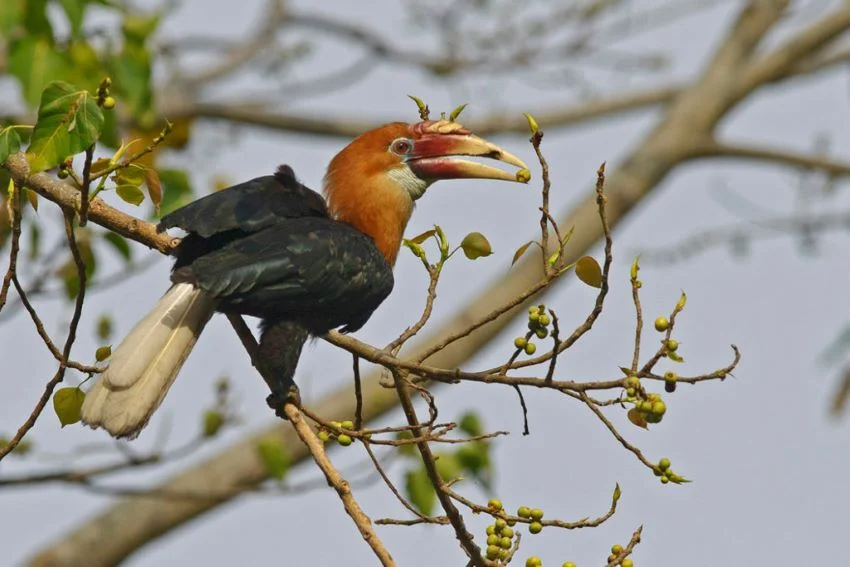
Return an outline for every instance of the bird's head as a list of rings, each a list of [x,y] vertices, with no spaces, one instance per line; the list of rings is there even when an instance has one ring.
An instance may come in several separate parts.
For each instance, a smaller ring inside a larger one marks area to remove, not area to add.
[[[455,121],[439,120],[410,124],[398,122],[385,125],[360,135],[332,159],[325,176],[324,189],[331,214],[338,220],[348,223],[372,237],[390,264],[394,264],[405,228],[417,200],[437,180],[469,178],[527,182],[529,177],[527,167],[520,159],[499,147],[475,135]],[[470,156],[498,160],[522,169],[513,173],[485,164],[457,157]]]

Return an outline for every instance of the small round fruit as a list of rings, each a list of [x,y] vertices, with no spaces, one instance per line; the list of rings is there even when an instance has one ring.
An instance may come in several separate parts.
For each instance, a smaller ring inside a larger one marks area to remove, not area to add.
[[[677,340],[673,339],[668,339],[670,340],[667,340],[665,345],[667,349],[670,352],[676,352],[679,346],[679,342]]]
[[[505,537],[501,537],[498,544],[501,548],[506,549],[510,549],[512,545],[512,542],[511,538]]]
[[[635,388],[630,388],[632,387],[628,388],[627,387],[626,392],[627,396],[631,398],[635,396],[636,392]]]
[[[628,558],[621,560],[621,567],[633,567],[634,565],[633,560],[629,558]]]
[[[660,459],[658,463],[658,467],[660,470],[665,471],[669,469],[671,465],[671,462],[669,458],[665,457],[661,459]]]
[[[547,326],[551,323],[551,319],[548,315],[544,314],[540,314],[538,318],[538,323],[543,326]]]
[[[527,339],[524,337],[520,336],[515,339],[514,342],[515,347],[519,349],[523,349],[526,347],[527,343]]]
[[[540,557],[536,556],[532,556],[527,558],[526,563],[525,562],[526,567],[541,567],[542,565],[542,560]]]
[[[508,558],[510,554],[510,550],[508,549],[500,549],[499,558],[504,561]]]
[[[488,546],[486,552],[486,557],[491,560],[494,560],[498,558],[501,551],[499,547],[495,546]]]
[[[540,339],[544,339],[548,336],[549,332],[546,328],[540,327],[535,330],[535,335]]]
[[[347,430],[354,430],[354,425],[352,421],[348,420],[344,421],[342,421],[340,425],[341,428]]]
[[[330,439],[330,435],[328,431],[324,430],[320,430],[317,435],[320,440],[324,443],[328,442]]]
[[[512,538],[514,535],[514,530],[509,527],[507,527],[502,530],[501,529],[500,535],[503,537]]]
[[[58,178],[63,179],[65,179],[69,177],[69,170],[63,167],[58,170],[57,174]]]
[[[524,349],[526,354],[529,355],[533,355],[536,351],[536,346],[533,342],[529,342],[525,345]]]
[[[652,413],[659,416],[663,416],[666,412],[666,406],[665,402],[659,400],[652,403]]]
[[[503,509],[503,505],[501,501],[498,499],[493,498],[489,500],[487,505],[489,509],[497,511],[499,511]]]
[[[664,378],[665,382],[670,382],[674,383],[677,382],[678,378],[678,374],[676,372],[672,371],[668,371],[664,373]]]
[[[530,517],[531,519],[539,522],[543,517],[544,515],[543,509],[535,508],[530,511]]]
[[[515,526],[516,522],[516,520],[514,519],[507,519],[506,521],[507,525],[511,527]]]
[[[492,525],[488,525],[486,529],[486,533],[488,536],[495,535],[495,530],[496,532],[495,526],[491,524]]]
[[[486,542],[488,546],[498,546],[500,538],[496,535],[494,534],[488,536]]]
[[[541,532],[543,528],[542,524],[539,522],[535,521],[529,524],[529,532],[532,534],[537,534]]]
[[[527,506],[520,506],[517,510],[517,515],[518,517],[526,519],[531,517],[531,509]]]
[[[640,388],[640,379],[636,376],[630,376],[626,381],[626,387],[631,388],[637,389]]]
[[[535,306],[531,306],[528,311],[529,313],[529,315],[535,315],[539,314],[539,307]]]
[[[104,98],[103,103],[102,105],[104,109],[110,110],[114,108],[116,104],[116,102],[115,98],[111,96],[108,96]]]
[[[352,439],[349,435],[345,434],[339,434],[337,437],[337,442],[342,446],[349,446],[351,445],[353,440]]]
[[[669,321],[665,316],[661,316],[655,319],[654,325],[656,330],[660,332],[666,331],[669,327]]]
[[[620,554],[623,550],[623,549],[622,545],[618,544],[614,544],[611,548],[611,553],[616,556]]]
[[[660,478],[661,483],[663,484],[667,484],[669,481],[669,477],[666,475],[662,475]]]
[[[576,565],[574,562],[570,561],[563,563],[562,567],[576,567]]]
[[[495,520],[494,524],[496,532],[499,532],[508,526],[505,520],[501,518],[499,518]]]

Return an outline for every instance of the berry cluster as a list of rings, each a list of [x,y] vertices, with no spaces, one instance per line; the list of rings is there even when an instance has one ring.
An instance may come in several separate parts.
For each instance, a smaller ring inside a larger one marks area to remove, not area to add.
[[[620,544],[616,544],[611,547],[611,555],[606,559],[609,564],[616,560],[618,556],[622,553],[624,548]],[[619,564],[622,567],[633,567],[634,564],[632,559],[628,558],[623,558]]]
[[[336,439],[338,444],[345,447],[352,445],[353,439],[350,435],[343,433],[337,433],[332,430],[321,428],[317,434],[318,438],[324,443],[326,443],[332,439]],[[342,422],[334,421],[330,422],[332,426],[336,428],[350,431],[354,430],[354,425],[352,421],[347,420]]]
[[[660,477],[661,484],[667,484],[668,482],[672,482],[676,484],[680,484],[688,481],[688,480],[675,473],[671,468],[671,462],[669,458],[665,457],[660,459],[655,468],[653,469],[656,476]]]
[[[487,539],[486,557],[491,560],[506,560],[510,555],[510,550],[513,544],[514,532],[511,526],[516,522],[506,520],[502,518],[497,518],[493,524],[488,525],[486,529]],[[497,513],[503,511],[503,506],[501,501],[497,499],[490,499],[488,502],[488,510]]]
[[[532,335],[540,339],[545,339],[549,334],[548,326],[551,324],[551,318],[546,312],[545,305],[542,304],[538,306],[533,306],[529,308],[528,326],[529,332],[526,336],[517,337],[514,342],[515,348],[524,350],[527,355],[533,355],[536,351],[536,345],[531,341]]]
[[[630,376],[626,380],[624,385],[626,389],[626,401],[634,403],[635,407],[634,409],[639,415],[642,420],[648,423],[659,423],[666,412],[666,404],[662,399],[660,394],[646,392],[637,376]]]

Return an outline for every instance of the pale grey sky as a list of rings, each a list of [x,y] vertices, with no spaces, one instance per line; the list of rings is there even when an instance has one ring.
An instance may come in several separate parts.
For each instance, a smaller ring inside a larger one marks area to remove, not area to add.
[[[843,563],[850,497],[846,487],[850,426],[825,417],[836,370],[819,366],[815,359],[847,321],[850,253],[846,233],[822,237],[815,256],[802,256],[794,236],[753,245],[751,255],[739,260],[721,248],[669,267],[643,265],[643,306],[648,318],[668,312],[684,288],[690,298],[676,333],[687,361],[681,373],[701,373],[728,364],[731,342],[742,348],[743,360],[735,378],[698,387],[681,387],[669,400],[664,422],[647,433],[628,425],[624,413],[608,412],[620,429],[653,460],[668,455],[677,471],[695,481],[683,487],[664,486],[617,443],[583,405],[549,393],[527,391],[532,435],[521,437],[521,416],[513,390],[496,386],[461,385],[435,389],[443,416],[450,417],[473,407],[483,415],[489,428],[510,430],[512,435],[497,442],[496,494],[512,509],[523,503],[543,507],[549,516],[572,520],[606,511],[615,481],[624,489],[618,514],[601,528],[568,532],[551,529],[524,539],[521,556],[540,555],[548,566],[571,560],[582,566],[602,564],[612,543],[625,543],[638,524],[645,524],[644,538],[633,558],[638,566],[830,565]],[[738,221],[715,198],[721,184],[772,211],[790,213],[797,207],[793,172],[728,162],[706,162],[679,169],[615,232],[615,267],[607,307],[595,330],[561,360],[563,377],[591,379],[616,375],[618,366],[629,362],[634,324],[627,270],[634,251],[673,243],[700,230]],[[370,565],[376,562],[330,489],[295,496],[252,495],[222,507],[147,547],[126,562],[133,567],[192,565]],[[536,232],[537,186],[457,182],[435,185],[417,208],[407,234],[416,234],[437,222],[455,239],[474,229],[489,236],[496,255],[478,262],[454,261],[445,272],[436,314],[442,318],[476,292],[476,285],[506,272],[514,250]],[[731,139],[805,150],[819,132],[830,135],[836,155],[847,155],[850,144],[846,73],[840,72],[767,90],[734,113],[721,130]],[[496,79],[486,97],[479,88],[454,87],[390,66],[351,90],[281,108],[355,112],[407,120],[415,114],[405,94],[416,93],[438,110],[471,100],[469,116],[482,115],[491,103],[528,111],[575,94]],[[134,445],[146,448],[156,441],[156,431],[170,421],[174,441],[192,437],[217,377],[227,373],[237,388],[248,430],[271,423],[264,387],[225,320],[214,319],[150,428]],[[207,125],[196,133],[191,168],[240,180],[267,173],[281,162],[292,164],[302,181],[318,189],[325,164],[344,141],[240,129],[231,148],[229,134]],[[0,548],[13,565],[110,504],[111,500],[64,485],[0,492]],[[562,210],[589,189],[599,162],[612,164],[653,125],[653,111],[547,135],[544,146],[552,168],[554,209]],[[0,325],[5,399],[0,431],[12,431],[28,413],[54,366],[25,317],[20,314]],[[673,59],[672,77],[693,77],[741,4],[728,1],[698,16],[631,41],[621,47],[664,48]],[[145,275],[90,299],[76,353],[93,352],[97,342],[90,330],[102,309],[115,312],[120,337],[167,287],[168,262],[163,260]],[[385,343],[418,315],[427,281],[417,261],[404,253],[396,269],[396,290],[357,337],[378,344]],[[450,529],[384,527],[378,532],[401,566],[462,565],[463,556]],[[240,34],[260,11],[261,1],[188,0],[166,27],[166,36],[207,30]],[[349,356],[318,341],[302,358],[298,378],[309,401],[349,379]],[[292,1],[294,7],[338,13],[397,35],[406,29],[400,2],[358,4],[336,0],[321,3]],[[77,426],[62,430],[48,411],[30,435],[44,451],[63,451],[106,438]],[[593,289],[569,284],[547,298],[568,326],[584,317],[594,298]],[[405,514],[382,484],[355,492],[372,518]],[[519,324],[468,365],[478,369],[504,360]],[[523,135],[495,140],[531,164],[534,156]],[[55,332],[69,311],[55,302],[42,303]],[[361,450],[354,448],[331,455],[341,467],[362,460]],[[830,202],[809,201],[814,209],[846,208],[850,199],[840,194]],[[9,458],[2,463],[2,475],[29,469],[27,462]],[[228,433],[198,458],[239,439],[241,430]],[[152,482],[151,477],[134,473],[120,476],[121,483]],[[486,521],[467,515],[471,528],[481,536]],[[460,488],[482,502],[487,497],[469,483]],[[651,80],[642,78],[612,84],[615,90]],[[297,472],[299,479],[318,475],[309,464]],[[320,52],[317,65],[329,65],[330,54]]]

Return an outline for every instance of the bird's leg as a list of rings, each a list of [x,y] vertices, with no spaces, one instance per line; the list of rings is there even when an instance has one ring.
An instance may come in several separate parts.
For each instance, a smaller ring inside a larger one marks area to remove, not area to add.
[[[275,410],[276,415],[285,419],[283,408],[286,403],[293,403],[300,408],[300,394],[297,386],[294,381],[294,376],[303,346],[308,337],[308,331],[298,324],[290,321],[263,321],[261,338],[257,351],[256,366],[271,390],[271,394],[267,398],[268,405]]]

